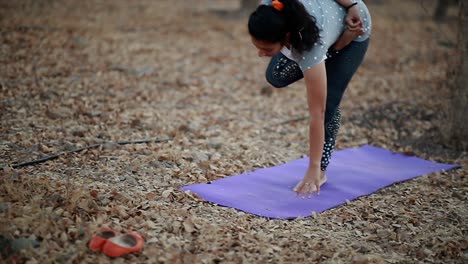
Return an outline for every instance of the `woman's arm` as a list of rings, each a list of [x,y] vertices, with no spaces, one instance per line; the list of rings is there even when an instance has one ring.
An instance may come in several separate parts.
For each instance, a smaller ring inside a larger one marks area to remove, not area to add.
[[[356,0],[334,0],[337,2],[342,6],[345,7],[347,7],[356,2]]]
[[[303,73],[306,84],[307,94],[307,99],[310,118],[309,144],[310,146],[309,152],[310,158],[310,167],[314,166],[320,168],[320,163],[323,149],[324,137],[324,120],[326,105],[327,87],[326,76],[325,61]]]
[[[353,5],[352,7],[347,10],[347,14],[345,18],[345,20],[349,30],[354,31],[359,30],[363,30],[362,27],[362,22],[360,16],[359,9],[357,5]],[[351,6],[352,4],[356,3],[356,0],[334,0],[342,6],[346,8]]]
[[[314,191],[320,192],[320,187],[319,183],[321,171],[320,166],[324,142],[324,120],[326,105],[327,87],[325,61],[304,72],[304,78],[306,83],[307,95],[307,99],[310,119],[309,122],[309,166],[305,176],[301,182],[296,186],[295,191],[299,194],[311,196]]]

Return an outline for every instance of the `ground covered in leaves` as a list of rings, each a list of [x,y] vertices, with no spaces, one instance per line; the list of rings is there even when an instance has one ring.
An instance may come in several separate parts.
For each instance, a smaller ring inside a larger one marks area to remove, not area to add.
[[[438,127],[444,118],[443,110],[447,103],[446,74],[456,41],[456,9],[451,8],[447,22],[436,24],[430,19],[436,1],[369,1],[374,24],[371,46],[365,62],[351,83],[343,102],[343,122],[338,141],[337,149],[369,144],[437,161],[465,165],[462,169],[428,175],[390,187],[313,217],[287,221],[266,219],[204,202],[192,195],[178,191],[179,187],[284,163],[304,156],[308,149],[305,90],[302,80],[286,89],[273,89],[265,83],[263,75],[268,60],[258,58],[247,33],[245,18],[221,17],[209,9],[236,9],[236,2],[207,0],[191,1],[170,0],[158,1],[94,1],[23,0],[0,2],[0,165],[3,169],[0,179],[0,257],[11,263],[103,263],[112,261],[108,257],[88,250],[86,244],[93,233],[102,225],[123,231],[134,230],[144,235],[146,242],[144,251],[114,260],[119,263],[311,263],[466,263],[468,258],[467,224],[467,153],[449,149],[441,143]],[[12,169],[11,165],[103,142],[107,144],[34,165]],[[157,138],[171,140],[159,143],[121,145],[116,142]]]

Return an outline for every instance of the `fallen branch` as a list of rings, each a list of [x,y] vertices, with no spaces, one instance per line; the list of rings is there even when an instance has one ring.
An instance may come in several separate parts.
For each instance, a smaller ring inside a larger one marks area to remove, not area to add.
[[[304,117],[293,118],[295,119],[290,119],[277,123],[269,125],[264,127],[264,129],[267,129],[274,126],[284,125],[290,123],[302,121],[309,119],[309,116],[302,116]]]
[[[10,167],[13,168],[17,168],[32,165],[38,164],[43,162],[55,159],[63,155],[68,154],[74,153],[89,149],[95,148],[110,143],[112,144],[114,142],[102,142],[100,143],[75,149],[69,151],[65,151],[61,153],[34,160],[26,162],[20,163],[11,164]],[[166,139],[147,139],[132,141],[121,141],[114,143],[119,145],[136,144],[152,143],[152,142],[156,143],[167,142],[171,139],[168,138]]]
[[[11,168],[17,168],[42,163],[47,161],[56,159],[63,155],[68,154],[74,153],[89,149],[95,148],[109,143],[113,143],[114,142],[102,142],[100,143],[91,145],[67,151],[61,153],[30,161],[21,163],[15,163],[10,165]],[[133,144],[139,144],[155,142],[156,143],[166,142],[171,139],[142,139],[144,140],[128,141],[121,141],[114,143],[120,145]],[[306,120],[310,117],[307,116],[291,119],[264,127],[265,130],[273,126],[283,125],[286,124]]]

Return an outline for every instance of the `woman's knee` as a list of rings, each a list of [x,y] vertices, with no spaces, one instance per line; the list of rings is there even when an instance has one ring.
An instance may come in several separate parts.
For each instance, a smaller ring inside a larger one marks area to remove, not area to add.
[[[287,84],[289,83],[279,81],[279,80],[274,78],[271,73],[266,72],[266,79],[269,84],[276,88],[283,88],[289,85]]]

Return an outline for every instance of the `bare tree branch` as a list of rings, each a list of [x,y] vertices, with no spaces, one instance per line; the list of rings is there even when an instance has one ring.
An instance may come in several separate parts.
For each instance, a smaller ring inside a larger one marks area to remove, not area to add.
[[[69,151],[65,151],[61,153],[34,160],[26,162],[20,163],[11,164],[10,167],[13,168],[17,168],[42,163],[51,160],[56,159],[63,155],[67,154],[76,153],[81,151],[98,147],[109,143],[113,143],[114,142],[103,142],[95,144],[75,149]],[[171,140],[172,139],[167,138],[165,139],[147,139],[132,141],[121,141],[114,143],[120,145],[135,144],[153,143],[151,142],[158,143],[167,142]]]

